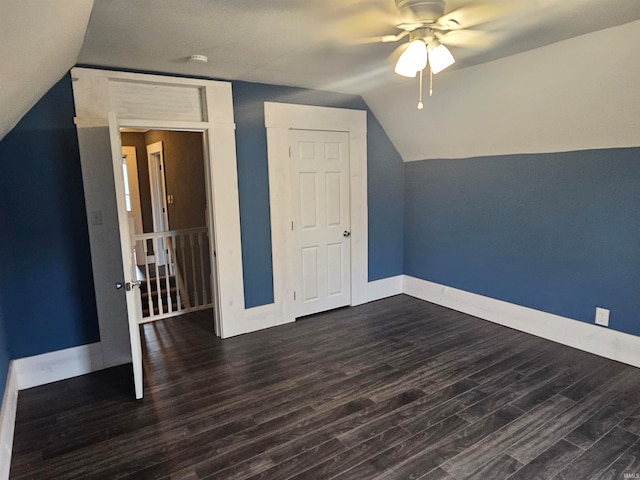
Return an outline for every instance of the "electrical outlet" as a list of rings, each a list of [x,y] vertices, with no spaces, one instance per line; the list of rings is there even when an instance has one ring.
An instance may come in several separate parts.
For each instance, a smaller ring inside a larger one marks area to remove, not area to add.
[[[607,309],[596,307],[595,323],[602,326],[609,326],[609,317],[610,311]]]

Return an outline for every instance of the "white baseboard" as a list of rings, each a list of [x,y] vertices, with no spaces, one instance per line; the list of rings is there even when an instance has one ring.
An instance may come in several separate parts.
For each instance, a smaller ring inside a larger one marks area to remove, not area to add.
[[[403,275],[396,275],[398,276],[391,277],[370,282],[368,282],[367,289],[368,297],[367,301],[370,302],[378,300],[403,293]]]
[[[244,320],[233,325],[227,325],[224,330],[222,338],[226,339],[231,337],[272,327],[282,324],[283,322],[277,318],[274,304],[260,305],[262,306],[253,307],[244,310]]]
[[[244,318],[242,322],[238,322],[235,326],[226,326],[224,333],[223,338],[227,338],[268,328],[293,322],[295,319],[284,316],[282,310],[277,310],[276,305],[273,303],[246,309],[244,311]],[[396,295],[403,293],[403,275],[391,277],[367,283],[366,298],[365,303]]]
[[[104,368],[101,343],[95,343],[44,354],[13,360],[10,363],[0,415],[0,480],[5,480],[9,478],[12,449],[19,390],[25,389],[85,374]]]
[[[14,361],[10,361],[8,373],[0,414],[0,480],[6,480],[9,478],[12,450],[18,395],[18,384],[14,367]]]
[[[81,375],[103,369],[104,364],[101,345],[99,342],[44,354],[13,360],[13,366],[17,380],[18,389],[21,390]]]
[[[634,336],[576,320],[513,304],[405,275],[403,281],[403,289],[405,294],[486,320],[607,358],[640,368],[640,337]]]

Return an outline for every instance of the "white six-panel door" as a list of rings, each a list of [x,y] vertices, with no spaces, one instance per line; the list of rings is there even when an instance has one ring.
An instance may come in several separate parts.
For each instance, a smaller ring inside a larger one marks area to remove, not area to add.
[[[299,317],[348,305],[351,301],[350,248],[349,134],[345,132],[313,131],[309,130],[290,130],[292,195],[292,227],[294,238],[295,317]]]

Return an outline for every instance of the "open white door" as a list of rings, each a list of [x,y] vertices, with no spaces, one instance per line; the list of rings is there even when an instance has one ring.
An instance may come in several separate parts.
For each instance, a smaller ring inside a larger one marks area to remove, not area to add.
[[[141,310],[140,299],[138,288],[140,283],[136,280],[134,254],[134,247],[131,243],[131,236],[129,230],[129,218],[126,203],[122,162],[122,149],[120,133],[120,126],[114,113],[109,112],[109,124],[111,143],[112,158],[116,195],[119,228],[124,278],[123,284],[125,291],[127,308],[135,391],[136,399],[143,398],[143,382],[142,353],[139,322],[138,317]]]

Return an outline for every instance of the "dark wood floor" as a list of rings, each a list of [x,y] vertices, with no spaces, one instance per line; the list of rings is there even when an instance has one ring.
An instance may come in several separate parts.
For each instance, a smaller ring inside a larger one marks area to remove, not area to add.
[[[129,367],[120,367],[20,392],[11,473],[13,479],[114,478],[157,479],[408,479],[546,479],[637,478],[640,473],[640,370],[552,343],[402,295],[370,304],[314,316],[292,324],[223,341],[213,338],[210,323],[201,313],[145,326],[145,400],[133,401]]]

